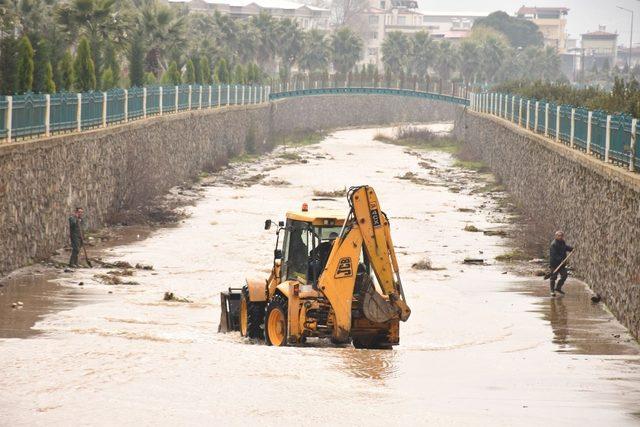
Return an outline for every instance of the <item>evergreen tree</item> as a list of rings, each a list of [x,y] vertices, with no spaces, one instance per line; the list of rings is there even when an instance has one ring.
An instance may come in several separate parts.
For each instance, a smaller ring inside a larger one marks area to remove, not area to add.
[[[237,84],[245,84],[246,82],[244,69],[241,64],[237,64],[234,70],[234,82]]]
[[[199,63],[199,67],[201,79],[201,83],[205,85],[211,84],[212,82],[211,69],[209,61],[206,56],[202,56],[200,59]]]
[[[73,59],[70,52],[67,49],[58,64],[58,71],[57,73],[58,81],[55,83],[59,90],[64,91],[69,91],[73,84],[74,79],[73,74]]]
[[[81,92],[95,90],[96,88],[96,78],[94,65],[91,53],[91,49],[88,40],[84,37],[82,37],[79,43],[75,60],[73,65],[74,71],[74,85],[75,89]]]
[[[221,58],[216,65],[215,72],[215,76],[216,82],[226,84],[230,83],[230,74],[227,62],[225,58]]]
[[[46,83],[47,76],[47,63],[50,67],[50,54],[47,41],[43,38],[40,38],[37,43],[34,58],[34,74],[33,91],[37,93],[50,93],[46,90],[47,82]]]
[[[190,60],[192,63],[195,77],[194,82],[198,84],[202,84],[202,76],[200,66],[198,59],[194,57]]]
[[[8,36],[0,38],[0,95],[11,95],[15,93],[16,87],[17,46],[18,44],[14,37]]]
[[[130,86],[140,87],[145,83],[146,77],[144,71],[144,52],[142,36],[138,34],[133,37],[130,48],[129,55],[129,74]]]
[[[158,84],[158,81],[155,76],[152,72],[148,72],[144,74],[144,82],[143,80],[144,85],[149,85],[149,86]]]
[[[116,52],[115,48],[112,43],[106,43],[105,52],[105,58],[104,63],[105,69],[101,75],[101,81],[103,75],[107,68],[111,70],[111,83],[109,88],[118,87],[120,83],[120,65],[118,61]],[[102,88],[106,86],[105,84],[102,84]]]
[[[33,86],[34,68],[34,51],[28,37],[25,35],[20,40],[18,48],[17,75],[17,92],[20,93],[30,92]]]
[[[103,71],[101,77],[101,89],[102,91],[106,91],[113,88],[117,86],[117,83],[113,72],[111,68],[110,67],[106,67]]]
[[[172,61],[168,68],[162,76],[161,81],[161,85],[177,85],[181,84],[181,78],[180,73],[178,70],[176,62]]]
[[[189,84],[195,84],[196,82],[196,76],[195,69],[193,61],[189,59],[186,64],[186,67],[184,79],[184,83]]]
[[[53,70],[51,62],[47,61],[44,67],[45,68],[44,77],[43,92],[49,94],[56,92],[56,86],[53,77]]]

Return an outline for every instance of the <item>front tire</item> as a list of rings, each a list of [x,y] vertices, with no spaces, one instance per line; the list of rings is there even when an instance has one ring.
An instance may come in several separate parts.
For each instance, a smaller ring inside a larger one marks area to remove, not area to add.
[[[241,336],[251,338],[261,338],[263,335],[264,312],[265,304],[261,302],[250,302],[249,293],[247,286],[242,289],[239,318]]]
[[[268,303],[266,309],[264,334],[267,345],[280,346],[286,346],[287,344],[288,327],[287,318],[288,307],[287,300],[283,295],[276,293]]]

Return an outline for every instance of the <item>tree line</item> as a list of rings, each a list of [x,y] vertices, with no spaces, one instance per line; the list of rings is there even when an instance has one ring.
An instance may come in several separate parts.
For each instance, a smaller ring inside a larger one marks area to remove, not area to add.
[[[512,80],[538,80],[549,81],[566,80],[560,69],[561,64],[559,56],[554,48],[544,47],[542,34],[534,23],[508,16],[505,12],[496,12],[475,22],[471,34],[456,45],[446,40],[434,40],[425,32],[410,34],[399,32],[391,32],[386,35],[381,47],[385,70],[394,74],[414,74],[421,78],[429,78],[433,76],[445,80],[459,81],[469,84],[479,83],[490,84]]]
[[[471,36],[457,45],[434,39],[426,32],[411,34],[390,32],[381,45],[385,76],[379,76],[375,65],[356,67],[363,55],[363,41],[356,31],[346,26],[340,27],[329,33],[316,30],[303,31],[294,19],[277,19],[265,13],[241,21],[226,15],[189,12],[185,6],[169,5],[159,0],[68,0],[61,2],[49,0],[5,0],[0,9],[0,94],[47,93],[58,91],[86,91],[156,84],[201,84],[220,83],[259,84],[271,79],[287,80],[303,76],[307,79],[326,80],[330,69],[335,73],[334,80],[356,77],[382,81],[444,79],[467,83],[497,82],[515,78],[554,80],[559,78],[559,59],[553,50],[543,48],[537,27],[528,27],[530,23],[512,22],[515,18],[492,13],[485,22],[475,26]]]
[[[363,46],[361,39],[348,28],[342,28],[328,35],[317,30],[303,31],[293,19],[277,19],[266,13],[244,20],[236,20],[223,14],[189,13],[185,6],[168,5],[158,0],[69,0],[61,3],[48,0],[6,0],[0,7],[0,94],[38,92],[107,90],[114,87],[142,86],[146,84],[235,83],[241,84],[262,83],[271,76],[289,80],[293,68],[309,73],[326,71],[331,66],[339,72],[348,73],[360,58]]]

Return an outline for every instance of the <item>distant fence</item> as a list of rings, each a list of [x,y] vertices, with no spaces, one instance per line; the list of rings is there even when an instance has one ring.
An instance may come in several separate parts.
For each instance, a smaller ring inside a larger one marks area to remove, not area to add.
[[[244,85],[225,85],[150,86],[141,88],[115,89],[103,92],[40,94],[30,94],[0,97],[0,140],[7,142],[29,138],[46,137],[56,133],[77,132],[145,118],[150,116],[170,114],[190,110],[216,108],[233,105],[247,105],[268,102],[270,86]]]
[[[337,88],[331,87],[326,88],[300,89],[274,93],[270,94],[270,100],[275,100],[292,97],[320,95],[336,95],[355,94],[378,95],[391,95],[413,97],[442,101],[467,106],[470,102],[465,98],[448,95],[404,89],[375,88],[373,87],[339,87]]]
[[[613,115],[600,111],[594,111],[501,93],[472,93],[463,85],[435,83],[400,82],[394,87],[379,87],[379,82],[346,81],[344,87],[337,87],[335,82],[302,82],[280,83],[271,86],[219,84],[215,85],[150,86],[141,88],[115,89],[104,92],[42,94],[30,94],[15,96],[0,96],[0,141],[9,142],[20,139],[46,137],[56,133],[78,132],[160,115],[177,113],[182,111],[264,103],[273,100],[300,96],[362,94],[407,96],[436,100],[457,104],[510,121],[524,128],[597,157],[608,163],[616,164],[635,171],[640,160],[640,148],[636,142],[638,131],[638,120],[626,115]]]
[[[640,159],[640,147],[635,143],[638,132],[638,119],[622,114],[608,114],[602,111],[590,111],[584,108],[563,105],[501,93],[472,93],[470,99],[471,109],[505,119],[519,126],[599,158],[607,163],[613,163],[635,172]]]

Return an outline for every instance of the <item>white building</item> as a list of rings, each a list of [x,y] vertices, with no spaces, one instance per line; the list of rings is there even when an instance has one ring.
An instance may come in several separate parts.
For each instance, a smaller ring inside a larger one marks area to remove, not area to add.
[[[169,4],[179,4],[186,5],[191,12],[212,13],[217,11],[225,15],[240,19],[246,19],[252,16],[257,16],[262,12],[266,12],[276,18],[289,18],[298,22],[301,28],[305,30],[315,29],[328,30],[330,26],[330,11],[324,8],[292,2],[287,0],[168,0]]]

